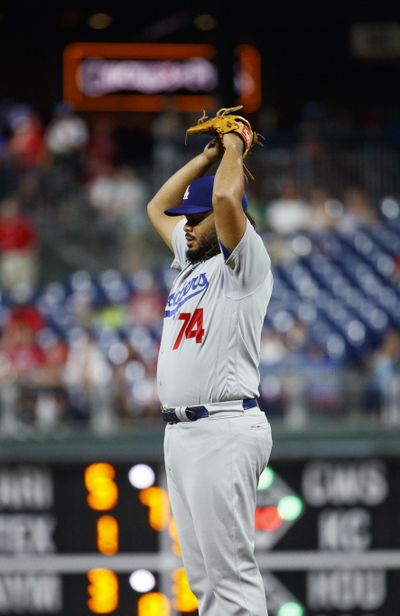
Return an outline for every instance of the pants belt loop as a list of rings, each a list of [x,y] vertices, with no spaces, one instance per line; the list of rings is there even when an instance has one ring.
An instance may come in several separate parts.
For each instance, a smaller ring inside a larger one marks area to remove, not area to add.
[[[190,421],[189,417],[187,416],[186,411],[187,407],[185,406],[178,406],[180,407],[175,407],[174,411],[179,421],[180,420],[182,422],[186,422]]]

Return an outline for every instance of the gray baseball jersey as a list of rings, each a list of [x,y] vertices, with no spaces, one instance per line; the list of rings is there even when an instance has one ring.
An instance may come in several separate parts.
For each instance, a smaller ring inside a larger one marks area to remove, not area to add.
[[[273,285],[270,260],[262,240],[248,221],[244,236],[226,260],[222,253],[207,260],[191,265],[186,258],[187,247],[183,229],[185,221],[180,221],[174,230],[172,239],[175,258],[171,266],[179,270],[168,298],[165,311],[162,337],[157,370],[158,392],[161,403],[165,407],[196,405],[257,397],[259,393],[259,357],[261,332]]]

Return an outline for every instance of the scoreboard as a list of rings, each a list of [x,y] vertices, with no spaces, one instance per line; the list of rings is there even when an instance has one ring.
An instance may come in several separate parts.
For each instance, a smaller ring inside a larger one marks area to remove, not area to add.
[[[79,616],[98,614],[150,616],[196,615],[196,599],[190,590],[182,564],[179,542],[169,502],[162,462],[137,459],[127,462],[104,458],[67,462],[2,462],[0,466],[0,614]],[[270,616],[372,616],[398,614],[400,602],[400,457],[326,458],[322,456],[292,460],[277,460],[264,469],[259,481],[255,519],[257,557],[264,579]]]

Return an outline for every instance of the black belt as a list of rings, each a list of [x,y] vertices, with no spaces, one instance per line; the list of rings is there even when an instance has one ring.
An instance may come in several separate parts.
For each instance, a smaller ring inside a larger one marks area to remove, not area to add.
[[[184,410],[186,416],[189,421],[195,421],[201,418],[209,416],[209,412],[205,406],[194,406],[188,407]],[[177,415],[174,411],[167,411],[162,411],[163,421],[170,424],[174,424],[182,421]],[[243,399],[243,411],[257,406],[257,400],[253,398],[254,399]]]

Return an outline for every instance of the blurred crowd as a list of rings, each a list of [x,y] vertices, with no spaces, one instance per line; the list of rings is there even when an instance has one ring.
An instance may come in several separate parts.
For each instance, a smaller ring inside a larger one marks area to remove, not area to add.
[[[169,267],[169,256],[149,226],[145,207],[150,194],[194,151],[182,145],[187,120],[170,108],[155,117],[148,130],[152,146],[146,161],[123,154],[111,117],[100,117],[91,123],[61,102],[46,121],[31,106],[0,100],[0,428],[11,435],[22,426],[52,429],[55,425],[84,422],[101,431],[111,430],[117,424],[159,419],[155,372],[164,304],[174,272]],[[271,256],[276,285],[262,336],[260,403],[270,414],[294,428],[307,427],[314,416],[320,419],[345,418],[354,412],[390,423],[400,423],[400,187],[392,172],[399,154],[380,145],[380,166],[377,162],[377,145],[343,151],[332,148],[313,122],[303,122],[297,144],[285,147],[276,135],[270,112],[263,115],[269,140],[263,150],[250,156],[248,164],[257,180],[246,188],[251,210]]]
[[[117,271],[109,270],[103,273],[96,285],[87,272],[79,271],[72,275],[67,286],[53,282],[40,292],[28,297],[20,291],[14,293],[12,299],[3,301],[1,313],[0,368],[1,398],[3,410],[3,429],[11,433],[19,423],[51,428],[61,420],[90,423],[104,430],[112,428],[112,422],[117,417],[122,422],[127,419],[154,417],[159,408],[156,390],[155,373],[161,322],[165,297],[151,272],[139,271],[127,285]]]

